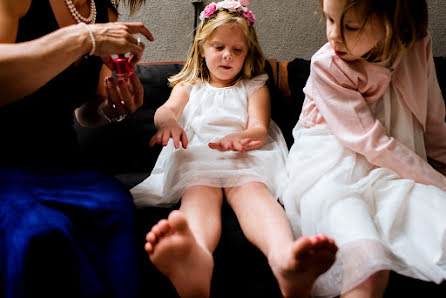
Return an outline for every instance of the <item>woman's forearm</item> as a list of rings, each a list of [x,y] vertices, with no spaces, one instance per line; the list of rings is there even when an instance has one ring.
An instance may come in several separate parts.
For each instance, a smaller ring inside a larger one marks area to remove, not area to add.
[[[88,32],[84,26],[72,25],[60,29],[52,33],[32,41],[20,43],[4,43],[0,44],[0,86],[1,84],[0,107],[12,103],[37,90],[65,69],[80,57],[88,53],[92,45],[90,37]]]

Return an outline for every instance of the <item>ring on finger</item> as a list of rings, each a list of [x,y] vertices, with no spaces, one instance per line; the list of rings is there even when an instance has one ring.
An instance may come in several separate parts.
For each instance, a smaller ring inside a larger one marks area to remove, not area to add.
[[[101,117],[108,123],[114,123],[119,122],[125,119],[127,115],[127,114],[116,113],[117,111],[116,105],[112,103],[112,107],[115,111],[116,112],[112,113],[114,115],[108,115],[108,113],[104,110],[106,109],[105,102],[102,102],[98,107],[98,112]]]
[[[137,39],[137,44],[136,44],[139,48],[141,41],[140,37],[139,36]]]

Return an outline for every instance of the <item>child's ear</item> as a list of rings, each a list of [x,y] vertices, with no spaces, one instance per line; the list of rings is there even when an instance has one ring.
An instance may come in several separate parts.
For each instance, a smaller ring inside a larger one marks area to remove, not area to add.
[[[199,47],[199,57],[200,59],[204,59],[205,57],[205,55],[203,47]]]

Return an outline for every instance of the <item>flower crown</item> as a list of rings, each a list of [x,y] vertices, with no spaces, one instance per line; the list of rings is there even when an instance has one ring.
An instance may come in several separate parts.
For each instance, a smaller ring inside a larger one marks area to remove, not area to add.
[[[216,3],[213,2],[207,5],[201,13],[199,17],[202,21],[206,19],[210,19],[216,15],[220,11],[226,11],[230,13],[238,13],[244,18],[252,25],[255,21],[255,15],[246,6],[250,4],[250,1],[244,0],[226,0]]]

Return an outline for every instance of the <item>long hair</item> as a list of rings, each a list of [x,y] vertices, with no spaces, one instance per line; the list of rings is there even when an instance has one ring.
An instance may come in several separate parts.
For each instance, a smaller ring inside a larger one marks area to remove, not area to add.
[[[395,58],[402,50],[412,47],[417,40],[421,39],[427,35],[428,19],[428,9],[426,0],[347,0],[341,19],[341,35],[345,45],[344,28],[344,18],[345,14],[349,9],[361,7],[364,11],[364,20],[361,31],[367,23],[372,17],[376,17],[384,24],[385,36],[382,42],[363,57],[369,61],[383,61],[389,58]],[[323,7],[324,0],[320,0],[321,7]]]
[[[209,81],[209,71],[203,58],[200,54],[206,41],[210,38],[214,31],[219,27],[226,24],[237,24],[242,30],[247,41],[248,51],[242,70],[237,79],[249,79],[253,77],[264,73],[265,59],[260,47],[254,27],[244,18],[237,14],[230,13],[226,11],[219,11],[216,16],[210,19],[204,19],[199,25],[197,29],[192,47],[190,48],[188,57],[184,66],[179,73],[169,78],[170,86],[172,87],[181,82],[185,82],[194,83],[198,80],[205,81]]]
[[[146,0],[108,0],[108,5],[118,16],[118,8],[121,1],[124,2],[124,5],[129,8],[130,14],[131,15],[132,15],[140,9],[143,4],[145,4]]]

